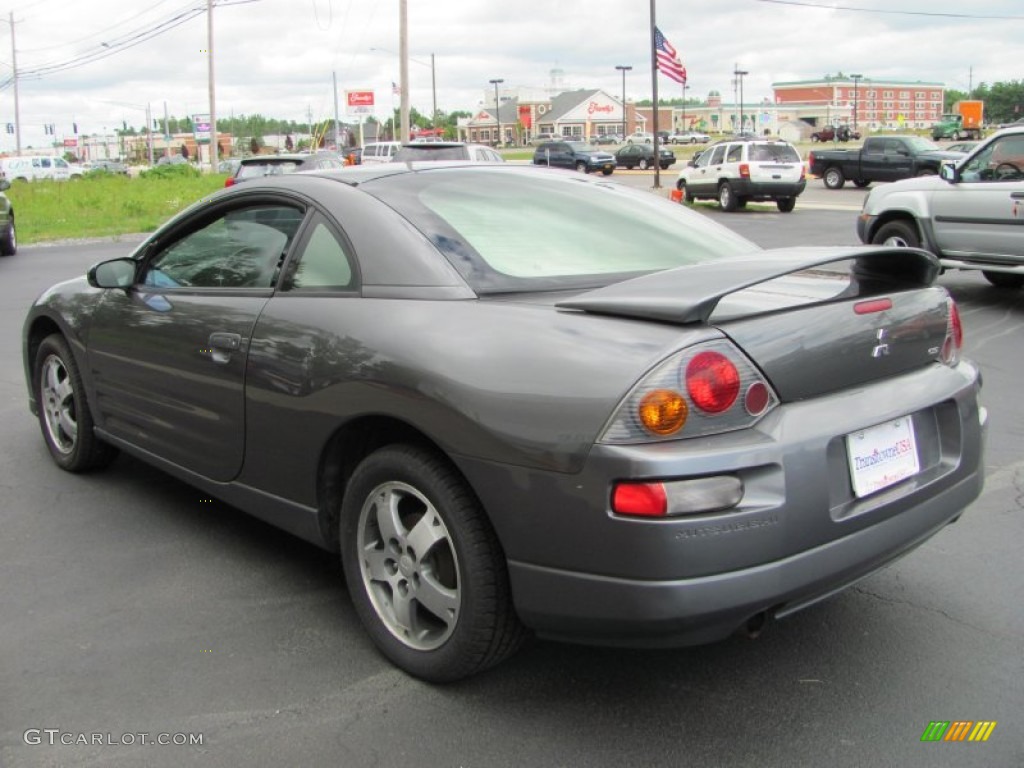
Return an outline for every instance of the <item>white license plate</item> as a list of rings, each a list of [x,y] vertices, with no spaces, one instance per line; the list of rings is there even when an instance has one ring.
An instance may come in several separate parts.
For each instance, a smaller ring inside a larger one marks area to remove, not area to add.
[[[920,472],[916,442],[911,417],[905,416],[846,436],[849,465],[854,492],[857,497],[862,497],[883,489]]]

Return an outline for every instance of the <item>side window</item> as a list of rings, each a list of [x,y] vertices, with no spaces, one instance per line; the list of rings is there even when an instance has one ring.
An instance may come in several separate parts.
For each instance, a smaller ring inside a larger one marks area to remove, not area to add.
[[[720,145],[715,147],[709,160],[709,165],[713,165],[722,163],[726,149],[726,145]]]
[[[148,264],[142,280],[145,285],[163,288],[197,287],[204,288],[269,288],[273,286],[287,250],[303,218],[302,210],[290,206],[260,205],[229,210],[200,229],[190,232],[161,251]]]
[[[961,168],[961,179],[966,182],[1017,181],[1024,179],[1024,138],[1017,136],[1006,136],[989,144]]]
[[[60,158],[55,158],[53,162],[54,162],[55,167],[60,168],[67,168],[68,164],[64,160]]]
[[[353,274],[350,261],[343,246],[322,218],[318,216],[314,222],[300,254],[290,264],[284,286],[284,290],[343,290],[353,287]]]
[[[41,164],[43,168],[52,168],[50,159],[46,158],[41,159]]]
[[[701,152],[695,164],[695,167],[705,167],[709,165],[711,157],[713,153],[711,150],[706,150]]]
[[[734,144],[729,146],[727,156],[727,162],[738,162],[742,160],[743,144]]]

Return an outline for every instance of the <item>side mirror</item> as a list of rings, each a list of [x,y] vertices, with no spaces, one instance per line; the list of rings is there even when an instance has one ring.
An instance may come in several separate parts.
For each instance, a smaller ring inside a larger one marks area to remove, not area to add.
[[[120,258],[98,263],[90,268],[87,274],[87,280],[92,287],[101,288],[128,288],[135,282],[137,262],[130,258]]]
[[[955,184],[958,180],[956,167],[953,161],[943,161],[939,169],[939,174],[941,179]]]

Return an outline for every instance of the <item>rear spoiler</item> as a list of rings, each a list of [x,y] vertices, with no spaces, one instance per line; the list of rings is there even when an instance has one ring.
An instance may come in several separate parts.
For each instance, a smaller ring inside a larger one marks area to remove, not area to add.
[[[858,247],[805,247],[763,250],[740,256],[653,273],[597,289],[557,303],[556,307],[600,314],[615,315],[680,324],[706,323],[721,299],[730,294],[790,274],[841,261],[854,260],[853,272],[856,296],[866,296],[888,291],[926,287],[932,284],[940,272],[939,260],[928,251],[912,248],[862,246]]]

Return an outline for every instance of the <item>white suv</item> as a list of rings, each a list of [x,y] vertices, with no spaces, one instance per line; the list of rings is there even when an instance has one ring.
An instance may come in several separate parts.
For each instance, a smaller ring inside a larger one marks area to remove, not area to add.
[[[804,191],[806,184],[804,164],[797,150],[789,143],[781,140],[750,138],[734,138],[721,141],[703,151],[680,172],[676,185],[684,200],[691,203],[698,199],[716,199],[724,211],[732,211],[745,206],[747,202],[774,200],[780,212],[789,212],[794,209],[797,197]]]

